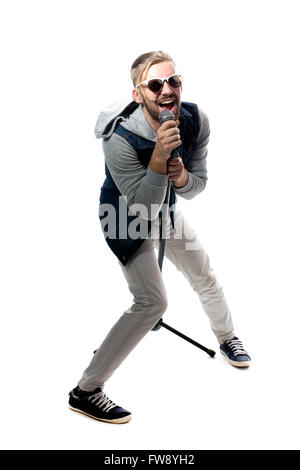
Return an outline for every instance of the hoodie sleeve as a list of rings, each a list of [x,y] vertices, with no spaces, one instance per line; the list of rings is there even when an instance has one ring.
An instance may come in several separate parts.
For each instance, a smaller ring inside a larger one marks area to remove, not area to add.
[[[206,159],[207,161],[207,145],[209,141],[210,130],[209,121],[205,113],[199,109],[199,118],[200,128],[197,143],[197,149],[193,157],[189,159],[188,164],[186,168],[188,172],[188,182],[184,187],[178,188],[173,186],[176,193],[186,199],[192,199],[205,189],[207,178]]]
[[[156,218],[163,203],[165,198],[168,182],[168,176],[154,172],[149,166],[147,169],[140,163],[136,152],[130,144],[115,132],[109,139],[103,139],[103,148],[106,164],[117,187],[122,195],[127,197],[127,204],[133,213],[138,215],[142,218],[154,220]],[[140,205],[140,207],[136,206],[132,208],[131,205]]]

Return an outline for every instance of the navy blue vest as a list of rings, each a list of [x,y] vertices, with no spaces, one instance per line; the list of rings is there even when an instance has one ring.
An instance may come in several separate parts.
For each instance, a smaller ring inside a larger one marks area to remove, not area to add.
[[[101,189],[100,198],[100,207],[104,204],[110,204],[114,206],[116,216],[115,219],[115,230],[116,238],[107,236],[105,224],[101,224],[106,241],[111,249],[124,266],[126,265],[130,258],[141,245],[144,241],[144,238],[131,239],[127,231],[126,237],[120,236],[119,217],[120,206],[118,201],[121,194],[116,185],[106,164],[105,169],[106,178]],[[179,117],[180,122],[179,129],[182,143],[178,150],[185,166],[187,166],[188,161],[195,152],[197,148],[197,139],[199,132],[199,116],[197,104],[182,102]],[[156,143],[141,137],[126,129],[120,124],[113,130],[128,142],[134,149],[137,153],[140,162],[146,169],[149,163]],[[170,200],[170,207],[176,203],[176,195],[172,185],[171,187]],[[127,230],[131,222],[139,216],[129,214],[127,206]],[[101,221],[108,215],[104,210],[104,214],[99,216]],[[151,222],[149,219],[148,224],[148,234],[151,229]]]

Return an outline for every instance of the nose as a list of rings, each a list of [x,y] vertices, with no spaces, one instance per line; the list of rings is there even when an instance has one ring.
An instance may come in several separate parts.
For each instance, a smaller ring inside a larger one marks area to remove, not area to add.
[[[161,94],[168,94],[173,93],[173,89],[172,88],[167,81],[166,79],[163,84],[163,87],[161,91]]]

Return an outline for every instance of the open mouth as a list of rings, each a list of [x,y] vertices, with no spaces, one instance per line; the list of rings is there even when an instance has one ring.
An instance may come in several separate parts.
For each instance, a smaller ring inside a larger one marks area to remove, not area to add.
[[[168,100],[167,100],[160,103],[159,105],[162,110],[173,110],[174,107],[175,109],[176,104],[175,100],[170,100],[172,99]]]

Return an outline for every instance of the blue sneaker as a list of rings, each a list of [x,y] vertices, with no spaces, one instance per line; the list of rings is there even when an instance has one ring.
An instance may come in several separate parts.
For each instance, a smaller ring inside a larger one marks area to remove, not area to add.
[[[228,360],[233,366],[240,367],[247,367],[250,365],[251,359],[247,352],[245,350],[241,341],[236,337],[235,337],[230,340],[226,340],[223,344],[220,345],[220,350],[223,355],[225,355]]]
[[[101,388],[98,388],[91,392],[82,391],[78,386],[69,393],[69,407],[71,410],[79,412],[97,420],[106,422],[119,424],[128,422],[131,420],[132,416],[130,412],[118,406],[114,403],[102,392]]]

